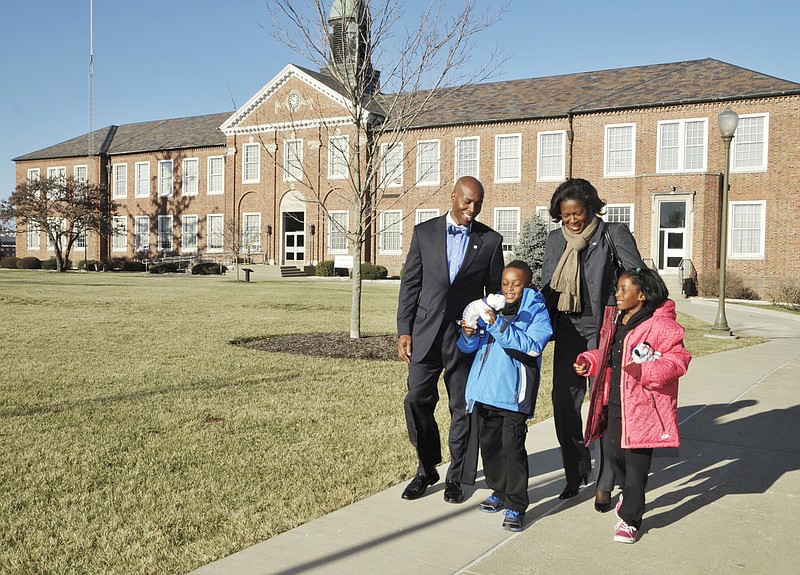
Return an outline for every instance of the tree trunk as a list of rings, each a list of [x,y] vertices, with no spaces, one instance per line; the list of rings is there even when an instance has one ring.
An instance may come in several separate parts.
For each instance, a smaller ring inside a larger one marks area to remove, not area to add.
[[[353,273],[351,299],[350,339],[357,339],[361,337],[360,325],[361,321],[361,302],[362,290],[361,267],[362,248],[360,239],[359,241],[354,242]],[[362,218],[358,217],[359,221]]]
[[[361,148],[360,119],[361,115],[358,110],[354,115],[357,120],[355,126],[354,161],[355,165],[354,182],[355,191],[354,200],[354,220],[352,229],[351,240],[353,248],[353,271],[351,301],[350,338],[357,339],[361,337],[360,325],[361,321],[361,299],[362,289],[361,268],[363,233],[362,229],[364,196],[362,180]]]

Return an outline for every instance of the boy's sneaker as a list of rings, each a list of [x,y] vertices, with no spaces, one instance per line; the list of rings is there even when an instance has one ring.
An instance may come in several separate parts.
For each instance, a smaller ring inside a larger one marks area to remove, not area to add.
[[[506,509],[502,526],[504,529],[517,532],[522,530],[522,527],[524,512],[520,512],[510,509]]]
[[[619,515],[619,513],[622,503],[623,499],[623,495],[621,493],[618,500],[618,501],[615,507],[615,514],[618,519],[621,519]]]
[[[479,502],[479,509],[484,512],[489,513],[495,513],[502,509],[504,505],[502,501],[494,495],[490,495],[486,500]]]
[[[615,527],[614,541],[631,544],[635,542],[637,535],[638,529],[627,524],[624,520],[620,520]]]

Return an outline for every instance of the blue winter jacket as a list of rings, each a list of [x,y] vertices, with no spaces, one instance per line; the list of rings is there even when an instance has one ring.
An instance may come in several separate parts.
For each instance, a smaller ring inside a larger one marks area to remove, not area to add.
[[[467,410],[471,412],[476,401],[494,407],[533,415],[540,378],[541,354],[552,334],[550,319],[542,293],[525,287],[518,314],[512,318],[498,314],[494,324],[486,325],[479,320],[480,329],[476,335],[467,338],[462,331],[457,341],[458,348],[465,353],[476,353],[467,382],[466,391]]]

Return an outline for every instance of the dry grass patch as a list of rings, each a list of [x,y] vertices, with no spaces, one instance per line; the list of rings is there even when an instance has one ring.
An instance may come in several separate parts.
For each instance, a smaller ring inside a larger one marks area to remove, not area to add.
[[[294,348],[267,353],[228,343],[294,334],[343,333],[349,329],[350,286],[347,282],[293,281],[238,283],[227,277],[201,276],[154,277],[142,274],[65,274],[4,270],[0,275],[0,329],[5,336],[3,377],[0,381],[0,565],[9,573],[184,573],[410,478],[416,464],[406,436],[402,405],[407,367],[401,362],[306,356]],[[363,330],[393,349],[398,285],[365,284]],[[550,372],[544,374],[537,418],[548,416]],[[442,401],[438,414],[444,438],[448,421]]]

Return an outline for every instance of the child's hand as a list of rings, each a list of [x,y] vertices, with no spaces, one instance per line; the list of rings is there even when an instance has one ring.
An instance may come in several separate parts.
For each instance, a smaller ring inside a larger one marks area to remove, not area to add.
[[[477,332],[477,330],[467,325],[462,323],[462,332],[465,337],[473,337]]]
[[[496,314],[494,310],[490,308],[485,313],[487,317],[488,318],[484,320],[487,325],[491,325],[495,323],[496,319]]]
[[[582,360],[577,361],[573,364],[573,368],[577,375],[581,376],[585,376],[589,369],[589,364],[584,359],[580,359]]]

